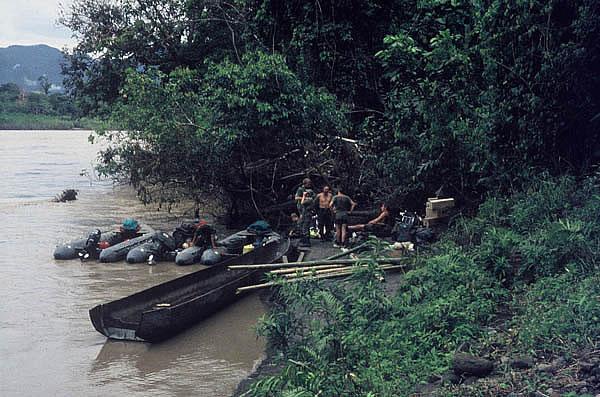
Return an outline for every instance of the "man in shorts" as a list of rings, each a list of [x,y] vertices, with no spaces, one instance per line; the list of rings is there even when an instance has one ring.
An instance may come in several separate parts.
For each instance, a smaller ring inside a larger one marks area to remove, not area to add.
[[[330,186],[325,185],[322,190],[322,192],[317,195],[318,204],[317,211],[317,218],[319,233],[323,241],[329,240],[333,229],[333,223],[332,214],[330,206],[333,196]]]
[[[339,189],[337,193],[333,198],[330,205],[334,212],[335,225],[336,235],[335,233],[336,240],[334,243],[334,247],[343,247],[347,245],[348,214],[352,212],[357,205],[350,197],[346,195]]]

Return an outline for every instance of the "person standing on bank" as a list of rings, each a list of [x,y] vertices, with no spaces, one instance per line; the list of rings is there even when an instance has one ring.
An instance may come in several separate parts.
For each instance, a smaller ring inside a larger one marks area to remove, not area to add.
[[[315,193],[312,189],[312,182],[309,178],[305,178],[303,181],[301,186],[296,190],[295,198],[300,216],[300,234],[301,232],[300,246],[310,246],[310,230],[312,219],[312,210],[314,205]]]
[[[335,197],[333,197],[330,206],[333,210],[335,215],[334,219],[335,219],[336,240],[333,247],[343,247],[347,245],[347,240],[348,214],[352,212],[357,205],[350,197],[346,195],[339,188]]]
[[[328,240],[331,236],[333,228],[333,223],[332,214],[330,206],[331,202],[333,198],[333,195],[329,186],[325,185],[322,190],[316,197],[318,201],[317,216],[318,227],[321,238],[324,241]]]

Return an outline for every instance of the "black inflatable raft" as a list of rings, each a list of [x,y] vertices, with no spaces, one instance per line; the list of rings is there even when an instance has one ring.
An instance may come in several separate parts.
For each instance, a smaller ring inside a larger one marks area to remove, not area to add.
[[[97,230],[92,232],[86,237],[74,240],[63,244],[57,245],[53,254],[55,260],[68,260],[80,258],[80,254],[87,253],[91,254],[96,257],[101,250],[98,246],[99,241],[104,241],[111,245],[115,245],[121,243],[129,237],[129,236],[119,231],[103,231]],[[140,231],[134,234],[135,237],[139,237],[144,235],[153,231],[154,230],[146,225],[141,225]],[[89,246],[91,241],[94,246]],[[120,226],[115,226],[115,230]],[[89,252],[93,250],[98,252]],[[95,241],[90,240],[95,239]]]
[[[213,265],[224,257],[235,255],[241,255],[243,251],[243,247],[247,245],[256,243],[257,239],[260,239],[259,245],[268,242],[273,239],[278,239],[282,238],[277,233],[269,232],[262,235],[246,230],[243,230],[216,242],[217,248],[207,250],[203,247],[199,247],[195,246],[187,248],[177,253],[175,260],[176,264],[182,266],[198,263],[206,265]]]
[[[99,259],[100,262],[116,262],[121,260],[125,260],[130,250],[134,249],[134,248],[151,241],[155,233],[148,233],[141,236],[131,239],[122,242],[104,249],[100,252]]]

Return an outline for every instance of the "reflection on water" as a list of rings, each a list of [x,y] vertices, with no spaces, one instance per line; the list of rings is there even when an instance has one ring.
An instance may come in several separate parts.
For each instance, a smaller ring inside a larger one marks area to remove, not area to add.
[[[109,384],[120,379],[124,370],[128,370],[128,376],[139,387],[139,391],[144,391],[149,383],[178,395],[189,395],[192,390],[198,395],[227,395],[231,393],[231,378],[240,380],[248,374],[247,364],[258,359],[255,348],[256,339],[251,332],[239,332],[243,329],[251,329],[256,320],[256,313],[264,310],[258,299],[244,299],[195,327],[193,332],[186,332],[161,344],[131,343],[120,341],[110,341],[104,344],[96,359],[90,372],[100,385]],[[179,378],[196,380],[185,385],[181,385]]]
[[[108,341],[93,329],[87,311],[96,304],[115,299],[199,269],[198,266],[178,267],[170,263],[161,263],[156,266],[70,261],[53,261],[52,252],[57,243],[85,235],[93,228],[116,224],[128,216],[134,216],[155,228],[172,228],[180,219],[176,215],[153,211],[137,202],[128,189],[114,189],[109,182],[90,181],[82,170],[91,170],[97,148],[87,144],[87,131],[13,132],[0,131],[0,167],[3,171],[0,193],[0,288],[3,292],[0,309],[0,396],[67,395],[102,396],[115,394],[175,396],[194,395],[221,396],[230,394],[240,380],[248,374],[263,351],[263,342],[256,339],[252,327],[264,309],[256,296],[247,298],[174,338],[159,345]],[[78,201],[54,204],[48,200],[67,187],[79,189]]]

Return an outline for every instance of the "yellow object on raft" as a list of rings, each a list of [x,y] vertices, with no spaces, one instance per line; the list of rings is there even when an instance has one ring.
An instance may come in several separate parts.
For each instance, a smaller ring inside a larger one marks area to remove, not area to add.
[[[251,252],[254,248],[255,247],[251,244],[248,244],[243,246],[243,254],[245,254]]]

